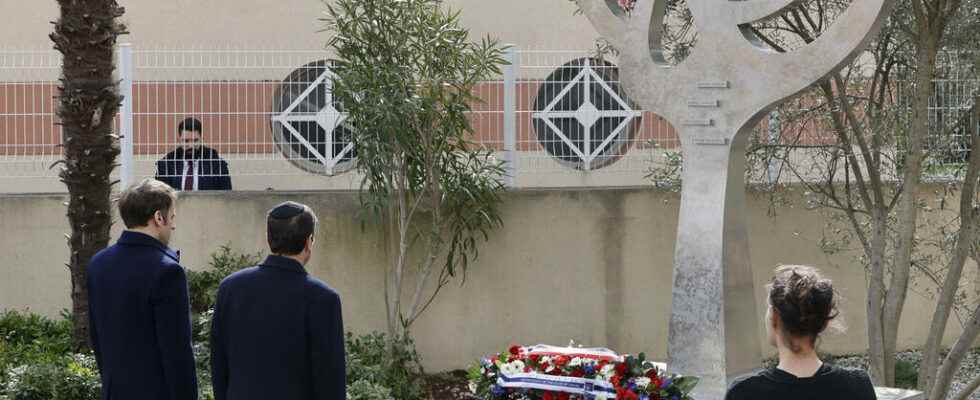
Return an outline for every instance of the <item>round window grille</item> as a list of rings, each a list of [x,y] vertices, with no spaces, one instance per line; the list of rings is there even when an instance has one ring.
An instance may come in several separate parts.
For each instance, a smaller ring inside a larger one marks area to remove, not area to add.
[[[334,65],[328,61],[322,60],[307,64],[291,72],[275,90],[272,101],[272,109],[271,128],[275,145],[290,163],[308,172],[327,175],[333,175],[345,172],[353,168],[356,156],[356,151],[352,142],[353,134],[352,128],[346,121],[346,116],[340,103],[332,96],[332,84],[335,76],[331,69]]]
[[[569,62],[553,71],[541,85],[536,96],[532,119],[538,142],[551,156],[564,165],[581,170],[591,170],[610,165],[626,154],[641,126],[642,112],[637,110],[621,89],[618,80],[618,68],[609,62],[595,58],[581,58]]]

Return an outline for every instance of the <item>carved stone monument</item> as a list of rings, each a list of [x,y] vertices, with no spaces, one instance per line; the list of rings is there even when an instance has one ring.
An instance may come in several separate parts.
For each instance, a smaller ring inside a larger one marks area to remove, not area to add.
[[[640,106],[671,121],[679,133],[684,157],[682,195],[674,262],[672,308],[669,330],[668,364],[673,371],[703,377],[694,395],[698,399],[722,400],[729,380],[761,366],[760,334],[761,316],[755,305],[756,293],[750,268],[744,206],[744,150],[750,132],[775,104],[795,95],[850,62],[876,34],[892,8],[892,0],[855,0],[817,40],[798,50],[780,53],[765,50],[746,25],[778,14],[799,3],[795,0],[687,0],[699,35],[696,46],[685,61],[674,67],[666,63],[661,38],[667,0],[638,0],[629,16],[612,0],[576,0],[582,10],[603,37],[619,50],[621,78],[627,92]]]

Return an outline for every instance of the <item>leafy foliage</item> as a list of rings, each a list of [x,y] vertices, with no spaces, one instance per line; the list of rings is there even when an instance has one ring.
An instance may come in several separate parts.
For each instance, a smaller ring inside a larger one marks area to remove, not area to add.
[[[216,252],[211,254],[211,258],[208,269],[201,271],[187,270],[187,276],[191,306],[193,313],[202,313],[212,308],[216,299],[217,290],[222,280],[233,273],[245,268],[256,265],[261,260],[261,253],[250,254],[238,253],[232,250],[230,245],[223,245]]]
[[[100,383],[93,356],[85,354],[72,354],[72,320],[66,312],[61,320],[53,320],[34,314],[5,311],[0,316],[0,399],[15,400],[51,399],[56,400],[94,400],[100,398]]]
[[[387,388],[393,398],[399,400],[412,400],[424,397],[424,385],[420,359],[411,340],[407,338],[396,338],[390,341],[380,332],[357,337],[348,333],[346,344],[347,352],[347,379],[349,392],[372,400],[379,392],[375,386]]]
[[[393,278],[386,295],[389,336],[401,337],[452,277],[465,273],[470,261],[478,255],[477,241],[487,239],[490,231],[502,224],[499,214],[502,168],[489,150],[479,148],[472,140],[473,129],[467,116],[478,101],[476,85],[500,72],[503,50],[496,41],[488,38],[473,44],[459,22],[459,12],[446,12],[438,0],[341,0],[328,4],[327,29],[334,34],[328,45],[337,55],[334,93],[348,114],[348,120],[355,128],[354,142],[358,153],[358,168],[364,177],[360,198],[366,216],[379,222],[398,244],[392,246],[396,255],[388,271]],[[404,271],[411,266],[417,267],[420,283],[416,284],[409,307],[401,307]],[[435,276],[434,289],[426,290],[426,280]]]

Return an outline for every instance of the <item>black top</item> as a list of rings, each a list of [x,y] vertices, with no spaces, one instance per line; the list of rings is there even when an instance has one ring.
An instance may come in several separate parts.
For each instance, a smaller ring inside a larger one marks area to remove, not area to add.
[[[212,325],[212,380],[215,400],[342,400],[346,399],[345,346],[340,297],[335,291],[319,280],[309,275],[302,265],[294,259],[271,255],[258,266],[240,271],[226,278],[219,287]]]
[[[863,371],[838,368],[824,364],[813,377],[799,378],[785,371],[775,368],[765,370],[745,378],[737,380],[729,390],[726,396],[726,400],[750,400],[787,399],[800,400],[819,399],[876,400],[876,395],[868,374]]]

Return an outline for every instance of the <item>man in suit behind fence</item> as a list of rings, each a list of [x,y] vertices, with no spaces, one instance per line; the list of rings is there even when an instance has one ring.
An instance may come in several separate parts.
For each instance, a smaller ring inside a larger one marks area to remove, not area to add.
[[[203,125],[197,118],[187,118],[178,124],[178,138],[180,142],[180,146],[164,156],[161,160],[157,161],[157,169],[156,178],[178,190],[185,191],[231,190],[232,186],[227,162],[221,158],[216,149],[203,145]]]

